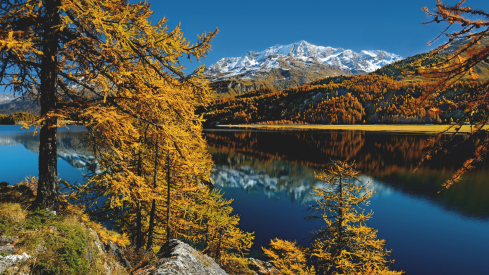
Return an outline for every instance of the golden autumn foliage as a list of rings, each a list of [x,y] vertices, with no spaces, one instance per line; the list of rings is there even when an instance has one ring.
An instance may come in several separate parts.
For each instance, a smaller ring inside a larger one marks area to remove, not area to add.
[[[155,25],[150,22],[151,11],[148,2],[132,4],[124,0],[94,1],[48,0],[2,1],[0,20],[2,27],[0,31],[0,84],[12,88],[15,92],[40,101],[41,109],[41,118],[27,125],[41,125],[40,157],[42,166],[40,170],[38,202],[52,209],[57,208],[56,175],[56,128],[71,123],[83,124],[91,131],[105,131],[106,136],[113,135],[113,152],[117,155],[124,151],[130,138],[138,138],[139,132],[132,123],[136,117],[142,122],[157,127],[163,136],[177,147],[177,143],[190,137],[199,137],[194,131],[200,124],[200,118],[193,113],[196,102],[203,103],[209,93],[209,89],[202,75],[203,65],[187,76],[183,72],[183,67],[177,60],[183,56],[200,60],[210,49],[210,42],[217,32],[199,35],[197,43],[191,44],[184,38],[179,26],[170,32],[166,26],[167,19],[159,20]],[[165,114],[165,120],[156,121],[147,114]],[[185,129],[180,129],[180,124],[171,123],[176,120],[185,120]],[[141,113],[137,103],[145,106],[145,111]]]
[[[206,242],[205,251],[224,265],[233,261],[242,262],[242,254],[251,246],[253,235],[237,229],[239,217],[231,214],[230,201],[222,199],[222,195],[208,190],[202,183],[209,180],[212,163],[202,136],[202,117],[195,114],[195,107],[206,103],[210,90],[203,75],[203,65],[187,76],[178,59],[185,57],[201,60],[210,49],[210,42],[217,32],[199,35],[197,43],[191,44],[183,35],[179,26],[170,31],[166,25],[167,20],[163,19],[154,24],[149,20],[152,12],[147,2],[132,4],[124,0],[95,1],[51,0],[8,1],[2,4],[0,39],[1,84],[12,87],[14,91],[35,99],[41,98],[41,117],[28,125],[41,125],[41,148],[47,144],[43,139],[46,128],[52,138],[56,133],[55,128],[74,123],[86,127],[88,144],[95,157],[93,169],[88,175],[84,184],[66,184],[72,191],[67,199],[71,202],[84,203],[91,211],[92,217],[100,221],[114,220],[117,227],[126,233],[136,248],[156,249],[169,238],[184,238],[193,243]],[[45,177],[39,179],[38,197],[52,196],[46,206],[57,209],[56,168],[55,157],[49,161],[51,182]],[[49,151],[50,156],[56,155],[56,149]]]
[[[426,8],[422,8],[432,20],[424,23],[443,23],[449,25],[432,42],[443,36],[449,37],[448,41],[434,50],[424,59],[418,61],[417,73],[424,77],[433,79],[434,85],[429,89],[425,90],[418,100],[417,106],[429,107],[433,110],[448,112],[455,110],[463,110],[463,115],[456,120],[456,125],[450,126],[458,131],[463,123],[468,122],[475,127],[469,139],[463,143],[472,143],[474,147],[472,156],[466,159],[465,163],[442,185],[446,188],[461,180],[462,175],[475,167],[476,163],[481,162],[487,153],[489,145],[489,131],[482,126],[489,123],[489,78],[487,74],[487,59],[489,55],[489,14],[482,10],[464,6],[465,0],[461,1],[455,5],[451,6],[437,0],[436,10],[430,11]],[[442,154],[454,146],[450,140],[442,143],[437,143],[434,137],[429,151],[423,160],[430,159],[433,155]],[[454,89],[462,83],[469,81],[474,81],[463,93],[457,101],[450,98],[441,97],[446,89]],[[435,63],[424,66],[421,64],[426,60],[444,54],[448,56]],[[454,26],[459,26],[457,30],[450,30]],[[458,48],[452,46],[462,44]]]
[[[287,275],[312,275],[316,274],[313,267],[307,267],[307,258],[303,248],[298,247],[296,243],[276,238],[270,242],[270,249],[265,248],[261,247],[265,255],[271,259],[270,262],[272,262],[278,270]]]
[[[372,217],[374,212],[364,213],[364,206],[369,206],[369,199],[373,193],[373,189],[368,183],[364,183],[357,178],[359,172],[355,170],[355,165],[340,161],[332,161],[330,167],[316,177],[326,183],[323,188],[315,188],[314,193],[317,197],[316,204],[309,206],[310,215],[306,219],[323,221],[325,226],[314,231],[311,236],[313,241],[310,251],[310,256],[318,271],[321,270],[329,274],[361,274],[364,269],[376,270],[374,274],[401,274],[404,272],[389,271],[389,264],[394,261],[387,259],[391,251],[384,249],[385,240],[377,239],[377,231],[366,226],[365,222]]]
[[[374,74],[351,77],[333,77],[315,81],[299,87],[278,91],[263,89],[250,92],[231,98],[214,100],[207,106],[198,110],[207,118],[206,125],[213,126],[220,124],[251,124],[255,123],[268,124],[279,124],[283,121],[290,121],[294,123],[327,124],[397,123],[446,123],[453,117],[457,118],[456,113],[442,113],[431,106],[420,106],[417,101],[424,91],[433,88],[434,82],[408,82],[394,79],[389,76]],[[463,81],[444,91],[443,99],[455,102],[463,101],[467,96],[463,92],[477,85],[478,81]]]
[[[0,114],[0,125],[8,125],[21,124],[25,122],[29,122],[38,119],[33,115],[29,113],[22,112],[18,112],[10,115],[4,115]]]

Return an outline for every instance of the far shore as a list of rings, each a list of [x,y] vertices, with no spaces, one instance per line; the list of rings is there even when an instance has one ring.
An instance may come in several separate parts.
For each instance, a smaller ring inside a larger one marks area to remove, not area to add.
[[[454,126],[447,132],[453,133],[458,126],[454,125],[442,125],[420,124],[421,125],[408,124],[404,125],[400,124],[389,124],[367,125],[331,125],[309,124],[294,124],[276,125],[254,124],[248,125],[217,125],[218,128],[235,129],[261,129],[284,130],[336,130],[359,131],[369,131],[392,132],[401,132],[424,133],[437,133],[445,130],[450,126]],[[459,132],[460,133],[470,133],[476,127],[468,125],[463,125]],[[489,125],[485,125],[483,129],[489,129]]]

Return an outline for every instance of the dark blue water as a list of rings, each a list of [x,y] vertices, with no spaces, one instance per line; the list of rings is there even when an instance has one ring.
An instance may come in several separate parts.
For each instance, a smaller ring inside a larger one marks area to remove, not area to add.
[[[424,165],[414,174],[413,170],[424,153],[422,149],[429,135],[419,135],[332,131],[284,132],[205,131],[210,151],[215,162],[214,181],[225,193],[225,197],[234,199],[232,206],[241,219],[240,227],[244,230],[255,232],[255,242],[250,256],[260,257],[260,246],[268,246],[269,240],[276,237],[296,241],[307,247],[309,232],[322,224],[304,221],[306,206],[315,200],[310,193],[314,186],[320,186],[321,182],[315,179],[314,172],[320,171],[331,158],[338,159],[355,160],[364,180],[370,180],[377,193],[372,197],[370,206],[375,215],[367,224],[378,230],[378,237],[386,240],[386,248],[393,250],[392,256],[396,261],[392,268],[405,270],[407,274],[486,274],[489,240],[489,163],[485,162],[450,189],[439,193],[441,183],[449,177],[463,160],[460,153],[454,156],[446,156]],[[32,131],[19,131],[19,126],[0,126],[0,181],[15,183],[30,175],[37,176],[37,149],[39,141]],[[58,162],[59,176],[72,182],[81,181],[91,159],[90,151],[82,147],[83,129],[75,127],[70,130],[60,130],[58,134],[59,157]]]
[[[256,238],[253,249],[256,253],[261,246],[266,246],[271,238],[278,237],[290,240],[296,240],[302,245],[307,246],[309,232],[319,226],[304,220],[306,206],[315,200],[310,195],[311,188],[322,183],[315,181],[314,172],[320,171],[332,159],[356,161],[358,169],[362,171],[363,180],[371,182],[376,192],[371,199],[370,209],[374,210],[374,215],[367,225],[378,230],[378,237],[386,240],[385,248],[393,250],[392,258],[396,260],[392,267],[410,274],[487,274],[487,265],[489,237],[489,166],[487,162],[480,164],[476,170],[464,176],[463,181],[440,193],[442,182],[449,178],[464,158],[464,152],[444,156],[421,166],[417,172],[412,172],[424,154],[423,147],[430,135],[396,134],[335,131],[293,132],[226,131],[205,131],[209,147],[215,162],[214,181],[223,188],[227,197],[234,199],[233,207],[241,217],[242,229],[255,232]],[[468,148],[462,148],[466,153]]]

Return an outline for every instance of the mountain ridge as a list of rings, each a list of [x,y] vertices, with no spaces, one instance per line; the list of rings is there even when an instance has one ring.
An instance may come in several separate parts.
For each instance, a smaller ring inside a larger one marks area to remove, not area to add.
[[[359,75],[369,73],[381,68],[386,65],[402,60],[401,56],[381,50],[363,50],[357,53],[349,49],[317,46],[302,40],[301,41],[286,45],[275,45],[260,52],[250,51],[239,57],[224,57],[206,69],[204,73],[209,79],[213,88],[221,95],[232,95],[257,89],[266,88],[277,90],[300,86],[306,83],[329,76],[352,75]]]

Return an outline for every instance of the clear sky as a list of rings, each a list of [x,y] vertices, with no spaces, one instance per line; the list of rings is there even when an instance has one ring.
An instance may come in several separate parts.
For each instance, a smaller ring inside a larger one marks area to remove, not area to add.
[[[440,24],[421,25],[429,19],[420,8],[425,6],[431,9],[435,8],[436,0],[295,0],[249,0],[245,1],[227,0],[180,0],[174,1],[148,0],[154,13],[154,20],[165,17],[169,20],[168,25],[171,29],[181,22],[185,37],[192,42],[196,41],[198,33],[213,31],[217,27],[221,30],[212,43],[212,51],[202,62],[209,66],[224,57],[235,57],[240,56],[251,50],[260,51],[278,44],[284,45],[303,40],[316,45],[355,50],[384,50],[405,57],[430,50],[426,43],[437,36],[444,25]],[[489,11],[489,0],[467,0],[465,5]],[[192,71],[198,64],[195,60],[194,63],[183,62]],[[449,4],[457,4],[459,0],[444,0]]]

